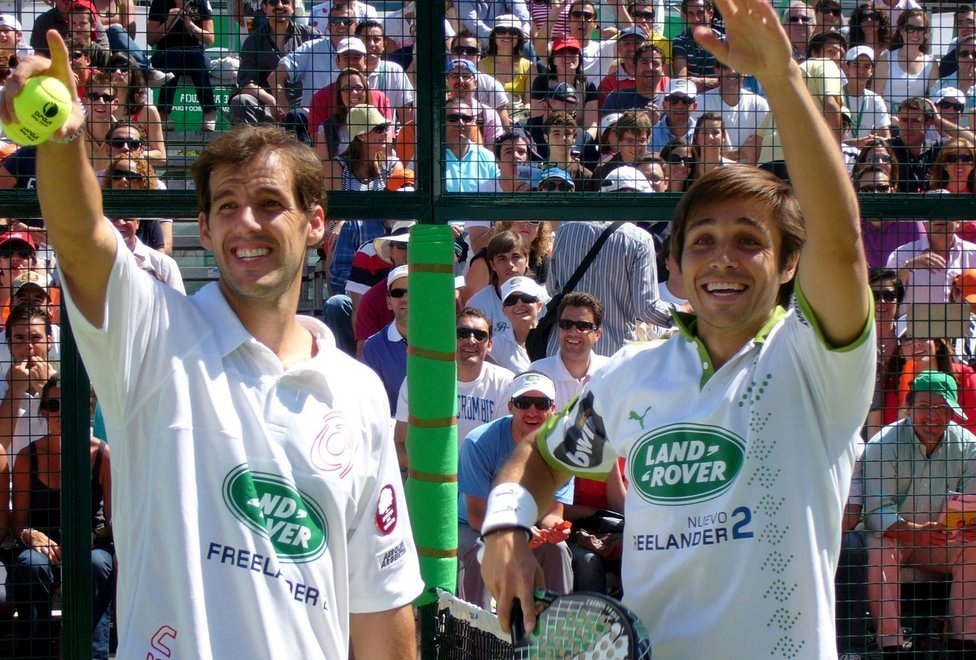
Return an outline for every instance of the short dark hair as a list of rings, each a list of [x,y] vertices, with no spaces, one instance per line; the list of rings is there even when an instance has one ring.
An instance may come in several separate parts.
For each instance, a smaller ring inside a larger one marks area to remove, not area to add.
[[[493,150],[496,160],[500,155],[502,149],[507,142],[514,142],[520,139],[526,142],[527,146],[531,149],[532,141],[529,135],[521,128],[514,126],[511,129],[507,130],[496,137],[493,144]]]
[[[46,401],[50,400],[50,393],[52,389],[59,387],[60,379],[60,375],[55,372],[45,383],[42,387],[40,401]]]
[[[308,212],[317,204],[325,210],[327,206],[324,175],[321,162],[311,147],[297,140],[294,134],[273,126],[251,126],[237,127],[222,133],[202,151],[201,155],[192,163],[191,170],[194,178],[197,202],[201,211],[208,219],[211,206],[210,176],[216,168],[223,165],[243,166],[259,156],[270,152],[279,155],[293,175],[293,193],[302,210]]]
[[[650,116],[646,111],[640,110],[628,110],[623,113],[614,126],[615,134],[619,141],[625,132],[644,133],[650,134],[653,128]]]
[[[384,27],[382,23],[378,21],[370,19],[367,19],[357,24],[357,27],[355,31],[355,35],[359,36],[368,29],[378,28],[385,33]]]
[[[703,0],[703,5],[706,11],[714,11],[714,5],[713,0]],[[681,0],[680,7],[681,13],[687,13],[689,3],[694,0]]]
[[[41,318],[45,324],[45,332],[48,337],[52,337],[52,321],[49,313],[42,307],[28,303],[22,303],[12,306],[4,327],[7,345],[10,346],[12,342],[12,329],[15,324],[24,322],[29,323],[35,318]]]
[[[456,316],[456,324],[463,318],[476,318],[484,321],[488,329],[488,334],[489,340],[492,336],[492,323],[490,318],[480,309],[468,306],[462,309]]]
[[[561,317],[565,308],[570,306],[590,309],[592,313],[597,327],[602,326],[605,313],[605,306],[596,296],[587,292],[575,291],[567,294],[563,297],[557,309],[557,320]]]
[[[650,40],[646,40],[639,44],[634,53],[633,58],[633,62],[636,64],[641,57],[649,51],[653,54],[659,55],[663,63],[668,62],[664,52],[660,47]]]
[[[558,111],[551,114],[544,122],[546,135],[552,127],[562,127],[574,130],[578,128],[578,124],[575,118],[569,113],[561,111]]]
[[[896,292],[896,297],[898,304],[901,304],[905,296],[905,286],[894,269],[875,267],[869,268],[869,286],[888,281],[893,281]]]
[[[846,49],[849,46],[847,40],[842,33],[833,30],[829,30],[824,32],[819,32],[813,35],[808,42],[806,49],[806,57],[812,57],[813,50],[818,50],[822,52],[830,42],[838,43]]]

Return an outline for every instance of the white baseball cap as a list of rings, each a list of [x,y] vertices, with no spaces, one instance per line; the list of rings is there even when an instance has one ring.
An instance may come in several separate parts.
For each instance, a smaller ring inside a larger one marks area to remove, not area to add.
[[[387,288],[389,289],[395,281],[408,276],[409,271],[407,265],[402,265],[392,269],[388,274],[387,279]]]
[[[350,51],[356,52],[364,55],[368,53],[362,40],[356,37],[346,37],[341,39],[336,50],[337,55]]]
[[[9,27],[13,28],[16,32],[23,32],[21,24],[16,17],[11,14],[0,14],[0,27]]]
[[[503,14],[496,17],[493,29],[503,28],[517,29],[525,38],[525,29],[520,19],[515,14]]]
[[[553,401],[556,397],[554,383],[549,377],[539,372],[534,371],[530,371],[518,375],[513,379],[511,387],[511,397],[514,398],[531,391],[538,391]]]
[[[966,102],[966,96],[960,89],[953,87],[948,86],[938,89],[929,96],[937,101],[945,99],[949,99],[965,106]]]
[[[599,131],[601,135],[623,117],[623,113],[614,112],[606,115],[600,120],[599,127]]]
[[[625,165],[616,168],[606,175],[601,184],[600,192],[616,192],[622,190],[633,190],[642,193],[654,193],[653,189],[650,184],[642,173],[634,167]]]
[[[875,54],[874,49],[869,46],[863,45],[859,45],[848,50],[845,55],[845,62],[851,62],[860,56],[865,56],[873,63],[875,60]]]
[[[697,97],[697,86],[692,82],[684,78],[672,78],[667,85],[663,96],[666,97],[672,95],[684,95],[693,100]]]
[[[545,299],[545,291],[536,281],[529,277],[523,276],[516,276],[505,282],[501,287],[501,301],[505,300],[514,293],[524,293],[535,297],[542,301]]]

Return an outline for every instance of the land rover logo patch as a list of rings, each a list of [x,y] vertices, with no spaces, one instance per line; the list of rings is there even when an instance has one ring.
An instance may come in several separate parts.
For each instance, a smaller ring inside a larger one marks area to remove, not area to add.
[[[725,429],[713,426],[690,424],[676,424],[654,430],[638,440],[628,458],[631,481],[641,498],[649,502],[666,505],[683,505],[712,499],[729,488],[741,471],[744,461],[745,443],[741,438]]]
[[[324,553],[328,542],[328,525],[326,517],[313,499],[280,476],[266,473],[250,471],[245,463],[233,469],[225,478],[223,485],[223,498],[230,511],[243,523],[257,533],[270,539],[278,557],[282,562],[302,563],[315,560]]]

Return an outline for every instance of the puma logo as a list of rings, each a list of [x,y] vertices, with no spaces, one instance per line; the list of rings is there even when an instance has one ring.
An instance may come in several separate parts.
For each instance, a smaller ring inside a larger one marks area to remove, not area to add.
[[[628,419],[636,421],[639,423],[642,430],[644,429],[644,419],[649,411],[652,409],[652,406],[648,406],[641,415],[638,415],[635,410],[631,410]]]

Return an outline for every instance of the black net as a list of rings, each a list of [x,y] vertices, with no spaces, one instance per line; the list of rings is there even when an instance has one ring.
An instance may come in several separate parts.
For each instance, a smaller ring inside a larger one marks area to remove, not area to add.
[[[444,592],[440,592],[436,623],[436,636],[435,640],[436,660],[511,660],[513,653],[510,636],[504,635],[498,626],[497,619],[493,614],[456,598]]]

